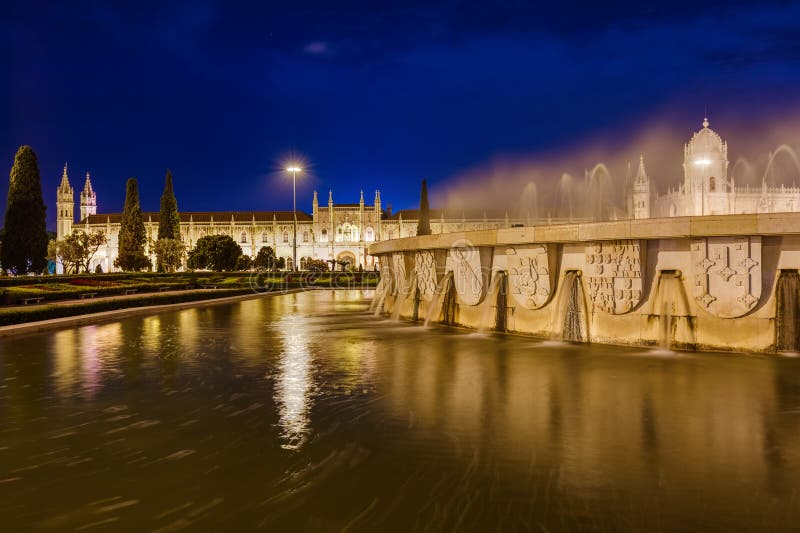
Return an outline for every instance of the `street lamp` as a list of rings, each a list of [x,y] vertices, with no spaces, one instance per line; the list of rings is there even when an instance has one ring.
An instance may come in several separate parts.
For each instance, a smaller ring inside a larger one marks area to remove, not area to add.
[[[297,227],[296,204],[296,177],[297,173],[303,170],[298,166],[290,166],[285,170],[291,173],[293,178],[293,261],[292,270],[296,272],[298,268],[297,265]]]

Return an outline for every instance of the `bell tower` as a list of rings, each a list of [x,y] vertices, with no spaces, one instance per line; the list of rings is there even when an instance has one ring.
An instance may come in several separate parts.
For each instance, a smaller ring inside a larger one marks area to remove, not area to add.
[[[90,179],[90,175],[87,171],[86,175],[86,179],[84,188],[80,196],[80,220],[84,220],[87,216],[96,214],[97,206],[96,193],[93,191]]]
[[[61,182],[57,189],[57,240],[61,240],[66,236],[72,233],[72,227],[74,220],[74,192],[68,178],[67,164],[65,162]]]
[[[640,155],[639,165],[636,177],[633,182],[633,214],[635,219],[639,219],[650,218],[650,182],[645,170],[643,155]]]

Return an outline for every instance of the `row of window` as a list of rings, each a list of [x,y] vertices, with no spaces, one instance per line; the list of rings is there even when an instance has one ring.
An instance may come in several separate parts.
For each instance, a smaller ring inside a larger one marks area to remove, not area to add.
[[[358,232],[356,228],[345,224],[337,229],[336,242],[349,242],[358,241]],[[375,234],[373,228],[368,227],[365,232],[365,241],[370,242],[375,240]],[[322,228],[319,241],[324,243],[328,241],[328,230]],[[308,243],[310,239],[310,235],[308,231],[304,231],[302,235],[302,243]],[[248,243],[247,232],[242,231],[240,235],[240,243]],[[285,230],[282,234],[282,240],[285,244],[289,242],[289,232]],[[269,235],[266,231],[261,236],[261,243],[267,243]]]

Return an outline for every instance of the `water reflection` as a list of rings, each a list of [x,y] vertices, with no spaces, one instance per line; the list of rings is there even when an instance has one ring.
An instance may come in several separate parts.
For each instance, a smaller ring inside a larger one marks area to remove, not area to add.
[[[307,328],[307,319],[299,315],[289,315],[278,320],[275,325],[282,347],[279,357],[275,388],[275,399],[278,405],[279,423],[282,430],[282,449],[297,449],[301,447],[307,436],[309,428],[309,412],[311,408],[311,377],[310,372],[311,360]]]
[[[0,341],[0,516],[12,518],[8,530],[28,530],[37,525],[73,530],[106,523],[128,530],[168,530],[182,524],[192,529],[346,530],[568,530],[792,530],[800,515],[800,359],[708,354],[660,355],[614,347],[561,345],[508,336],[476,336],[453,330],[377,320],[368,312],[369,294],[319,291],[177,312]]]

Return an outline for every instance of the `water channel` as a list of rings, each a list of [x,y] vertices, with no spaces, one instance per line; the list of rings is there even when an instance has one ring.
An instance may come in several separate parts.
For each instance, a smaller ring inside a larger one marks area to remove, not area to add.
[[[178,311],[0,340],[0,514],[5,530],[171,531],[179,529],[300,531],[517,530],[636,530],[640,531],[793,530],[800,519],[800,360],[789,357],[655,351],[595,345],[565,344],[510,335],[486,334],[377,317],[369,310],[372,291],[315,291]]]

